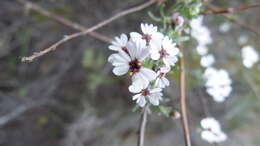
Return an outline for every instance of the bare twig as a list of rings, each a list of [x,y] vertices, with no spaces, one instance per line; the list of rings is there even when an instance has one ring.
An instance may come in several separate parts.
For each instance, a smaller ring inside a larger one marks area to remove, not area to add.
[[[145,131],[147,120],[147,111],[148,113],[147,109],[148,111],[147,107],[145,107],[143,113],[141,117],[139,129],[138,134],[138,145],[136,146],[144,146],[144,141]]]
[[[22,3],[27,9],[31,9],[49,18],[54,20],[59,23],[67,26],[79,31],[85,31],[89,28],[87,28],[77,23],[71,21],[59,15],[55,14],[52,13],[36,4],[28,1],[26,0],[18,0],[18,2]],[[94,32],[89,32],[89,35],[99,40],[104,42],[109,43],[112,41],[111,39],[103,35],[93,31]]]
[[[33,61],[34,59],[44,55],[50,52],[55,50],[61,45],[66,42],[75,38],[89,34],[89,33],[94,31],[112,22],[117,19],[129,14],[139,11],[155,3],[156,1],[153,0],[152,2],[151,0],[141,5],[128,9],[117,14],[97,24],[86,30],[69,35],[65,36],[64,37],[64,38],[55,43],[49,47],[45,49],[44,50],[34,54],[34,55],[28,57],[24,57],[23,56],[22,61]]]
[[[234,23],[235,23],[243,27],[244,28],[245,28],[251,31],[256,33],[256,34],[260,35],[260,30],[255,27],[243,22],[238,20],[227,14],[220,14],[222,15],[226,18]],[[210,9],[216,11],[220,10],[220,8],[216,7],[216,6],[209,3],[208,2],[207,0],[203,0],[203,4]]]
[[[254,4],[243,6],[236,8],[221,8],[217,10],[217,9],[206,11],[199,13],[202,15],[218,14],[229,13],[233,13],[245,10],[249,10],[248,9],[260,7],[260,3],[256,3]]]
[[[179,100],[180,98],[181,114],[181,120],[183,128],[184,135],[185,139],[185,142],[186,146],[191,146],[191,142],[189,128],[187,116],[186,104],[185,95],[185,68],[184,64],[185,64],[184,60],[184,56],[185,55],[181,56],[179,61],[180,67],[180,78],[179,76],[180,90],[179,88],[180,95]],[[180,47],[182,54],[183,52],[183,47],[182,46]]]

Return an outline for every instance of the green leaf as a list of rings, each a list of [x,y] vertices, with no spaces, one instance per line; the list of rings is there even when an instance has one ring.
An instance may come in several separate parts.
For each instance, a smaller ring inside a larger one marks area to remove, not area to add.
[[[172,108],[167,106],[159,106],[160,111],[162,114],[163,115],[167,117],[169,117],[171,112],[172,112]]]
[[[156,16],[150,11],[148,11],[148,14],[151,19],[157,22],[159,22],[163,20],[161,18]]]
[[[184,37],[180,37],[174,40],[177,44],[181,42],[187,41],[191,39],[190,38],[189,36],[182,36]]]
[[[132,109],[132,110],[130,111],[135,112],[140,109],[139,105],[136,104]]]

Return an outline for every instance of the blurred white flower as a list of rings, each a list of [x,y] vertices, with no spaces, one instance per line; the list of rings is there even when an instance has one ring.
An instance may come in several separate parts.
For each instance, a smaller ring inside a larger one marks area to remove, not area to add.
[[[203,17],[199,17],[195,19],[192,19],[190,22],[191,29],[192,27],[191,33],[192,37],[196,39],[198,43],[199,46],[204,46],[212,43],[212,39],[210,34],[210,30],[205,26],[202,24],[203,20]]]
[[[259,56],[257,51],[256,53],[256,50],[251,46],[246,46],[242,48],[241,53],[242,53],[243,65],[248,68],[254,67],[252,66],[259,61]]]
[[[208,67],[212,65],[215,61],[215,59],[213,55],[211,54],[207,54],[209,55],[202,56],[201,60],[200,61],[201,66],[206,67]]]
[[[168,86],[170,85],[168,84],[170,84],[168,79],[164,76],[166,76],[166,72],[167,74],[170,70],[170,67],[164,67],[160,68],[160,69],[157,73],[157,78],[155,82],[155,86],[160,88],[164,88]]]
[[[137,41],[141,39],[145,40],[147,46],[150,46],[154,44],[160,43],[163,37],[163,34],[159,32],[158,33],[158,28],[152,24],[147,24],[142,23],[141,26],[141,30],[143,34],[141,34],[137,32],[132,32],[130,33],[131,39],[134,39],[132,40]]]
[[[152,104],[156,106],[160,105],[159,104],[159,102],[162,98],[162,92],[161,94],[162,89],[160,88],[153,88],[155,89],[147,88],[129,88],[130,92],[135,93],[136,93],[138,94],[134,95],[132,99],[135,100],[136,100],[136,102],[139,106],[144,107],[146,105],[147,101],[147,100]]]
[[[231,84],[232,82],[227,71],[222,69],[218,70],[212,67],[208,67],[205,71],[203,77],[205,78],[206,82],[206,84],[205,85],[207,89],[207,93],[212,96],[215,101],[218,102],[223,102],[230,94],[232,90]]]
[[[196,48],[197,53],[202,56],[207,54],[208,53],[208,49],[206,45],[198,45]]]
[[[201,138],[206,141],[210,143],[217,143],[225,141],[227,138],[226,134],[223,132],[222,131],[220,125],[218,121],[211,117],[206,118],[202,119],[200,123],[202,128],[203,128],[203,131],[201,133]]]
[[[109,46],[109,49],[115,51],[126,50],[126,46],[128,41],[127,35],[123,33],[123,34],[120,35],[120,37],[115,37],[115,39],[116,40],[112,41],[112,45]]]
[[[117,53],[111,55],[108,59],[109,62],[114,66],[113,73],[118,76],[124,75],[128,72],[132,77],[133,85],[140,86],[142,83],[142,85],[147,87],[150,81],[155,80],[156,76],[156,74],[153,70],[143,67],[143,62],[145,58],[149,55],[149,49],[140,42],[137,42],[129,41],[126,46],[128,54],[124,51],[120,51]],[[136,83],[134,82],[138,82],[138,84]]]
[[[151,52],[151,57],[153,60],[157,60],[162,59],[165,65],[169,67],[170,66],[174,66],[175,64],[178,60],[177,56],[179,52],[179,49],[175,47],[176,44],[172,42],[172,41],[167,35],[162,41],[152,46],[151,49],[150,54]]]
[[[224,22],[226,23],[222,23],[219,27],[219,31],[223,33],[228,32],[231,28],[232,24],[228,22]]]
[[[241,45],[247,43],[248,39],[248,36],[244,35],[240,35],[238,39],[238,43]]]

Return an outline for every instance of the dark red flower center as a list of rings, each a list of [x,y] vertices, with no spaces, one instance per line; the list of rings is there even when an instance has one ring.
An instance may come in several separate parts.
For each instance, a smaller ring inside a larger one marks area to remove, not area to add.
[[[165,76],[165,73],[161,72],[159,75],[159,78],[161,78]]]
[[[150,91],[148,89],[144,89],[143,91],[142,89],[142,94],[143,96],[147,96],[150,95]]]
[[[145,40],[148,45],[151,39],[152,39],[151,36],[152,35],[145,34],[142,36],[142,40],[143,38]]]
[[[159,51],[160,57],[160,58],[164,58],[165,56],[169,55],[166,50],[162,49]]]
[[[139,72],[140,69],[142,65],[142,63],[137,60],[136,58],[135,60],[134,60],[130,62],[129,63],[129,67],[130,65],[129,71],[130,73],[134,73]]]
[[[126,47],[122,47],[122,50],[130,56],[128,49]]]

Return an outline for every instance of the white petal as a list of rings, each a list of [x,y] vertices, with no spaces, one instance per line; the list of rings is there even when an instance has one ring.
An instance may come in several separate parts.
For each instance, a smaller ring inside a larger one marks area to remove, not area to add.
[[[164,77],[162,78],[162,82],[163,82],[165,86],[169,86],[170,84],[168,79]]]
[[[150,54],[151,54],[151,58],[154,60],[159,60],[160,56],[160,54],[158,50],[157,49],[155,50],[156,49],[151,49]]]
[[[133,88],[137,90],[135,91],[141,90],[147,88],[149,84],[149,80],[142,74],[139,72],[140,73],[135,73],[132,77],[132,86],[136,86]]]
[[[202,128],[206,129],[210,129],[214,131],[220,131],[220,125],[218,121],[211,117],[207,117],[209,118],[202,119],[200,123]]]
[[[136,80],[132,83],[133,84],[129,86],[129,91],[132,93],[139,93],[140,92],[148,86],[148,84],[143,82],[141,81],[143,80],[138,79],[140,80]]]
[[[123,33],[123,35],[122,33],[120,37],[121,39],[122,45],[126,45],[128,41],[127,35]]]
[[[144,107],[146,103],[146,100],[144,96],[140,95],[138,97],[134,97],[137,98],[137,102],[136,100],[137,104],[141,107]]]
[[[180,53],[179,48],[174,47],[170,49],[167,49],[167,53],[171,56],[175,56],[179,54]]]
[[[156,106],[160,105],[159,104],[160,99],[161,101],[161,94],[159,93],[155,94],[150,94],[152,95],[148,97],[150,98],[148,98],[151,103],[152,104]]]
[[[161,92],[163,90],[160,88],[153,88],[155,89],[151,89],[150,92],[151,93]]]
[[[141,39],[142,37],[142,35],[140,33],[136,32],[131,32],[130,35],[132,40],[135,41],[138,39]]]
[[[153,70],[142,67],[140,70],[140,74],[141,72],[145,77],[145,79],[146,77],[148,81],[150,81],[155,80],[157,75],[156,74]]]
[[[121,49],[122,48],[114,45],[109,45],[109,47],[108,47],[110,50],[117,51]]]
[[[203,131],[201,134],[201,138],[206,141],[210,143],[215,143],[217,138],[212,132],[208,131]]]
[[[118,76],[119,76],[123,75],[127,73],[129,69],[129,66],[117,66],[113,69],[113,73]]]
[[[142,61],[146,59],[146,57],[148,57],[150,53],[150,50],[147,48],[143,48],[140,53],[140,55],[139,53],[137,59],[140,61]]]
[[[168,57],[163,58],[163,62],[164,62],[166,66],[171,66],[169,65],[174,66],[175,64],[178,60],[178,58],[174,56],[175,57],[171,56],[166,56]]]
[[[143,96],[141,94],[137,94],[133,96],[132,100],[136,100],[140,98],[140,96]]]

